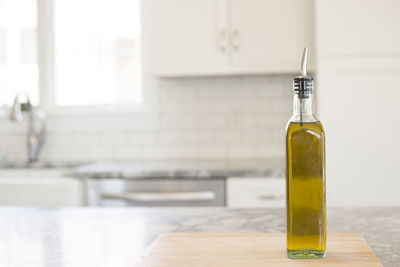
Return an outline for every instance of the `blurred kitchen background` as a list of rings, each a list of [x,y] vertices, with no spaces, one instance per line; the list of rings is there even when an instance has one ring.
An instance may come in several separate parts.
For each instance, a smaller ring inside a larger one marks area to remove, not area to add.
[[[391,206],[400,204],[400,177],[398,165],[400,147],[398,105],[400,94],[400,2],[395,0],[335,0],[22,0],[0,0],[0,158],[0,205],[53,207],[68,206],[215,206],[242,207],[283,207],[285,191],[284,169],[285,145],[285,128],[292,111],[292,78],[299,73],[301,55],[304,47],[310,47],[310,71],[315,79],[317,115],[325,127],[327,142],[327,206]]]

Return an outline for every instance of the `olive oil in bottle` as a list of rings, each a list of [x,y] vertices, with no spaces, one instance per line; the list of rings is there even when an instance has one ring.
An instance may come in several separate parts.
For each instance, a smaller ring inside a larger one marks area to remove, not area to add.
[[[321,123],[315,116],[313,100],[313,78],[307,76],[306,71],[308,54],[308,50],[306,47],[303,54],[301,69],[301,74],[294,78],[293,87],[294,94],[293,111],[293,115],[289,121],[287,128],[286,141],[286,198],[287,220],[287,250],[289,258],[321,258],[325,257],[326,251],[326,217],[325,182],[325,134]]]

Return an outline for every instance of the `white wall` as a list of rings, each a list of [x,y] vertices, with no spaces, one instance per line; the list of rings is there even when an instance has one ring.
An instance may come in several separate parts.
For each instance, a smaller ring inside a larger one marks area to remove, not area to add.
[[[217,77],[158,79],[149,77],[145,78],[144,101],[139,110],[126,113],[111,113],[56,115],[49,114],[48,123],[48,138],[40,158],[45,161],[65,161],[74,162],[102,160],[169,159],[203,159],[214,158],[227,159],[269,157],[284,157],[284,137],[285,125],[291,114],[291,76],[285,75],[265,76]],[[26,160],[25,137],[26,124],[8,122],[5,116],[0,121],[0,156],[7,157],[10,162]]]

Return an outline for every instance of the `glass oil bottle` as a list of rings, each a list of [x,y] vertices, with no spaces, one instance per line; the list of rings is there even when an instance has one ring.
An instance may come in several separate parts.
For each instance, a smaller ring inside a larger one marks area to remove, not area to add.
[[[294,98],[293,105],[293,114],[287,125],[286,136],[286,198],[287,220],[287,250],[289,258],[321,258],[325,257],[326,251],[326,200],[325,183],[326,179],[325,168],[325,134],[321,123],[315,116],[313,98],[313,78],[306,75],[307,70],[308,49],[305,47],[301,65],[301,74],[294,78],[293,85]]]

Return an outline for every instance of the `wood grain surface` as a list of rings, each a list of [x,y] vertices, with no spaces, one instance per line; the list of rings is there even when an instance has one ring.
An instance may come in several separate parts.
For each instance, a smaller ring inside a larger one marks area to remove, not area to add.
[[[382,266],[365,241],[359,234],[346,233],[344,234],[328,234],[327,241],[327,256],[323,259],[288,259],[286,252],[286,239],[285,234],[234,233],[167,233],[159,236],[149,247],[136,266],[172,266],[177,267],[204,266],[208,267],[221,266],[339,266],[361,266],[365,267]]]

